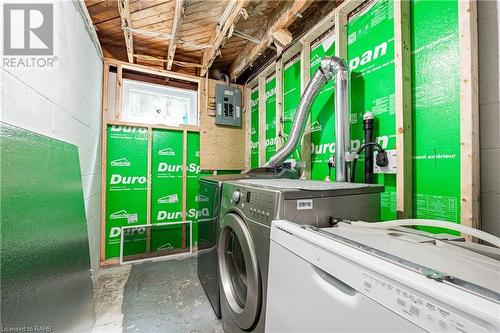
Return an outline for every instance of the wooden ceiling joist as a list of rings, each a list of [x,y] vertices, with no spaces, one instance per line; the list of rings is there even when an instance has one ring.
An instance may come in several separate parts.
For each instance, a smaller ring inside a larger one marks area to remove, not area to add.
[[[207,48],[204,52],[202,60],[202,67],[200,73],[201,76],[204,76],[212,64],[216,57],[221,46],[223,46],[230,28],[239,20],[241,10],[245,7],[249,0],[229,0],[229,1],[223,13],[224,22],[217,26],[213,35],[210,40],[211,48]]]
[[[134,54],[134,58],[140,59],[146,61],[159,62],[166,63],[169,61],[162,58],[152,56],[148,55],[138,54]],[[201,64],[189,62],[182,61],[178,61],[174,60],[173,64],[181,67],[185,67],[200,68]]]
[[[118,0],[118,9],[120,14],[122,26],[123,31],[125,40],[126,47],[128,60],[130,63],[134,63],[133,50],[133,40],[132,33],[128,28],[132,28],[130,11],[129,4],[129,0]]]
[[[279,30],[288,28],[313,1],[307,0],[297,0],[295,1],[286,1],[280,9],[276,11],[274,15],[269,19],[261,33],[256,38],[260,40],[260,44],[249,43],[237,56],[232,63],[229,72],[231,80],[237,78],[249,65],[253,63],[258,56],[273,42],[273,34]]]
[[[174,59],[176,49],[177,45],[177,39],[179,35],[181,28],[182,22],[184,18],[184,14],[185,0],[176,0],[176,4],[173,21],[171,35],[171,39],[169,43],[168,51],[167,56],[167,70],[171,70]]]

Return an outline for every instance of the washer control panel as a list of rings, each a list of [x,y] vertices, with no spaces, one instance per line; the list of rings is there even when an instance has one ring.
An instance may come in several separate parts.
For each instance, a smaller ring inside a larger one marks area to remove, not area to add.
[[[235,190],[234,192],[233,190],[232,197],[232,201],[236,204],[238,204],[240,202],[241,198],[241,192],[239,190]]]
[[[279,218],[278,213],[278,205],[280,193],[276,191],[245,186],[238,186],[234,184],[225,184],[223,188],[222,204],[224,209],[228,209],[232,206],[236,207],[242,211],[245,216],[257,222],[270,226],[272,220]]]

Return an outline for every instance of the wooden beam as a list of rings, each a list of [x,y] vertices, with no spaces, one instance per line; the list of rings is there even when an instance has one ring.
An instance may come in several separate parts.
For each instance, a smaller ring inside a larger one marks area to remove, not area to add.
[[[247,170],[251,168],[251,147],[252,143],[251,138],[251,114],[252,110],[251,105],[251,98],[252,90],[248,86],[244,86],[244,97],[245,113],[244,111],[245,116],[244,120],[245,126],[245,143],[246,141],[245,150],[245,169]]]
[[[284,69],[283,66],[283,59],[276,60],[275,72],[276,82],[275,94],[276,98],[275,117],[275,129],[276,133],[275,135],[276,141],[275,139],[276,150],[279,150],[284,144],[283,140],[284,136],[283,129],[284,117],[283,112],[284,98],[283,91],[284,93],[283,76]]]
[[[153,129],[161,129],[177,131],[181,131],[186,130],[192,132],[198,132],[200,131],[200,126],[188,125],[170,126],[166,125],[156,124],[149,126]],[[147,125],[143,123],[128,122],[120,121],[109,121],[108,119],[107,124],[110,125],[120,126],[139,127],[146,127]]]
[[[294,22],[298,15],[304,11],[314,1],[306,0],[298,0],[294,1],[285,1],[279,11],[278,9],[262,30],[260,34],[256,38],[260,39],[260,44],[248,43],[242,51],[238,55],[231,65],[230,70],[230,78],[233,80],[249,66],[273,41],[273,33],[281,29],[286,29],[290,24]]]
[[[122,65],[118,65],[117,68],[115,84],[115,101],[114,120],[119,121],[121,117],[122,97],[123,72]]]
[[[394,1],[394,34],[395,90],[395,107],[396,129],[396,145],[398,165],[396,177],[396,195],[397,217],[402,219],[412,217],[413,190],[412,185],[413,181],[412,166],[412,115],[411,92],[411,47],[410,24],[410,0]]]
[[[167,55],[167,70],[171,70],[177,45],[177,39],[180,32],[181,27],[184,16],[185,0],[176,0],[176,4],[174,14],[171,33],[171,38],[169,44]]]
[[[461,212],[460,223],[469,226],[476,228],[480,228],[480,181],[479,174],[480,170],[479,145],[478,95],[478,51],[477,28],[477,4],[475,0],[458,1],[459,33],[460,59],[460,136],[461,150],[460,148],[461,168],[460,178],[461,186]]]
[[[164,63],[168,63],[168,60],[162,58],[146,55],[138,54],[134,54],[135,58],[147,61],[151,61]],[[179,61],[174,60],[172,63],[181,67],[186,67],[201,68],[202,66],[201,64],[189,62]]]
[[[293,38],[291,33],[286,29],[280,29],[272,33],[274,43],[276,46],[277,50],[277,54],[280,55],[285,48],[291,43]]]
[[[347,17],[348,13],[340,10],[336,11],[334,16],[335,22],[334,41],[335,39],[335,55],[343,59],[347,62]]]
[[[196,76],[174,72],[147,66],[136,64],[131,64],[117,60],[108,58],[104,58],[104,63],[109,65],[116,66],[120,66],[124,69],[130,70],[147,74],[157,75],[159,76],[166,77],[193,82],[200,84],[200,78]]]
[[[309,114],[307,121],[301,143],[301,159],[304,163],[303,170],[301,176],[302,179],[311,179],[311,134],[310,127],[311,121],[311,117]],[[300,69],[301,73],[300,78],[300,84],[301,94],[303,93],[308,84],[310,80],[310,42],[305,42],[302,46],[300,57]]]
[[[225,8],[224,13],[227,13],[227,17],[226,22],[222,22],[223,26],[217,26],[215,31],[210,40],[210,45],[211,43],[213,47],[205,49],[202,59],[202,67],[200,72],[200,76],[204,76],[208,69],[210,68],[218,53],[218,51],[224,44],[228,36],[227,36],[230,29],[234,24],[236,24],[240,17],[240,11],[245,7],[249,0],[230,0]]]
[[[265,144],[266,138],[266,77],[262,75],[258,79],[258,101],[259,125],[258,129],[259,137],[259,166],[263,166],[265,163],[266,148]]]
[[[152,180],[151,182],[152,174],[152,144],[153,138],[152,131],[152,127],[148,127],[148,140],[147,163],[147,217],[146,224],[151,225],[151,202]],[[146,252],[148,256],[150,253],[151,247],[151,227],[147,228]]]
[[[183,153],[182,158],[183,156],[182,166],[183,164],[182,171],[182,221],[186,221],[187,213],[187,134],[188,132],[185,128],[183,131]],[[186,248],[186,224],[182,224],[182,248]],[[190,238],[190,244],[192,244],[192,240]]]
[[[102,108],[101,139],[101,194],[100,229],[101,233],[100,238],[100,261],[101,267],[106,260],[105,252],[106,246],[106,197],[107,175],[106,164],[107,158],[107,130],[108,100],[109,69],[109,65],[105,63],[103,67],[102,100]]]
[[[128,29],[132,27],[132,23],[129,5],[129,0],[119,0],[117,6],[118,4],[119,15],[120,13],[122,27],[124,35],[127,53],[128,60],[130,63],[134,63],[133,50],[133,41],[132,32]]]

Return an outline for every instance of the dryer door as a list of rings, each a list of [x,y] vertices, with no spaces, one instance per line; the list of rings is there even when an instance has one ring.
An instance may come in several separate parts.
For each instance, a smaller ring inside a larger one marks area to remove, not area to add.
[[[221,230],[218,247],[219,268],[221,287],[221,291],[230,307],[233,319],[240,328],[245,330],[249,329],[253,326],[259,315],[262,297],[260,276],[257,258],[254,243],[250,232],[242,218],[233,213],[226,214],[221,223]]]

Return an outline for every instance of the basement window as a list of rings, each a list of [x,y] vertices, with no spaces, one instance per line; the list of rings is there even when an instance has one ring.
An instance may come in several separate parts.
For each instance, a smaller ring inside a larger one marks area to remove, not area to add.
[[[155,84],[141,82],[127,79],[123,79],[122,111],[119,117],[121,121],[127,122],[149,124],[157,124],[173,126],[186,125],[198,126],[198,110],[197,91],[183,89]]]

